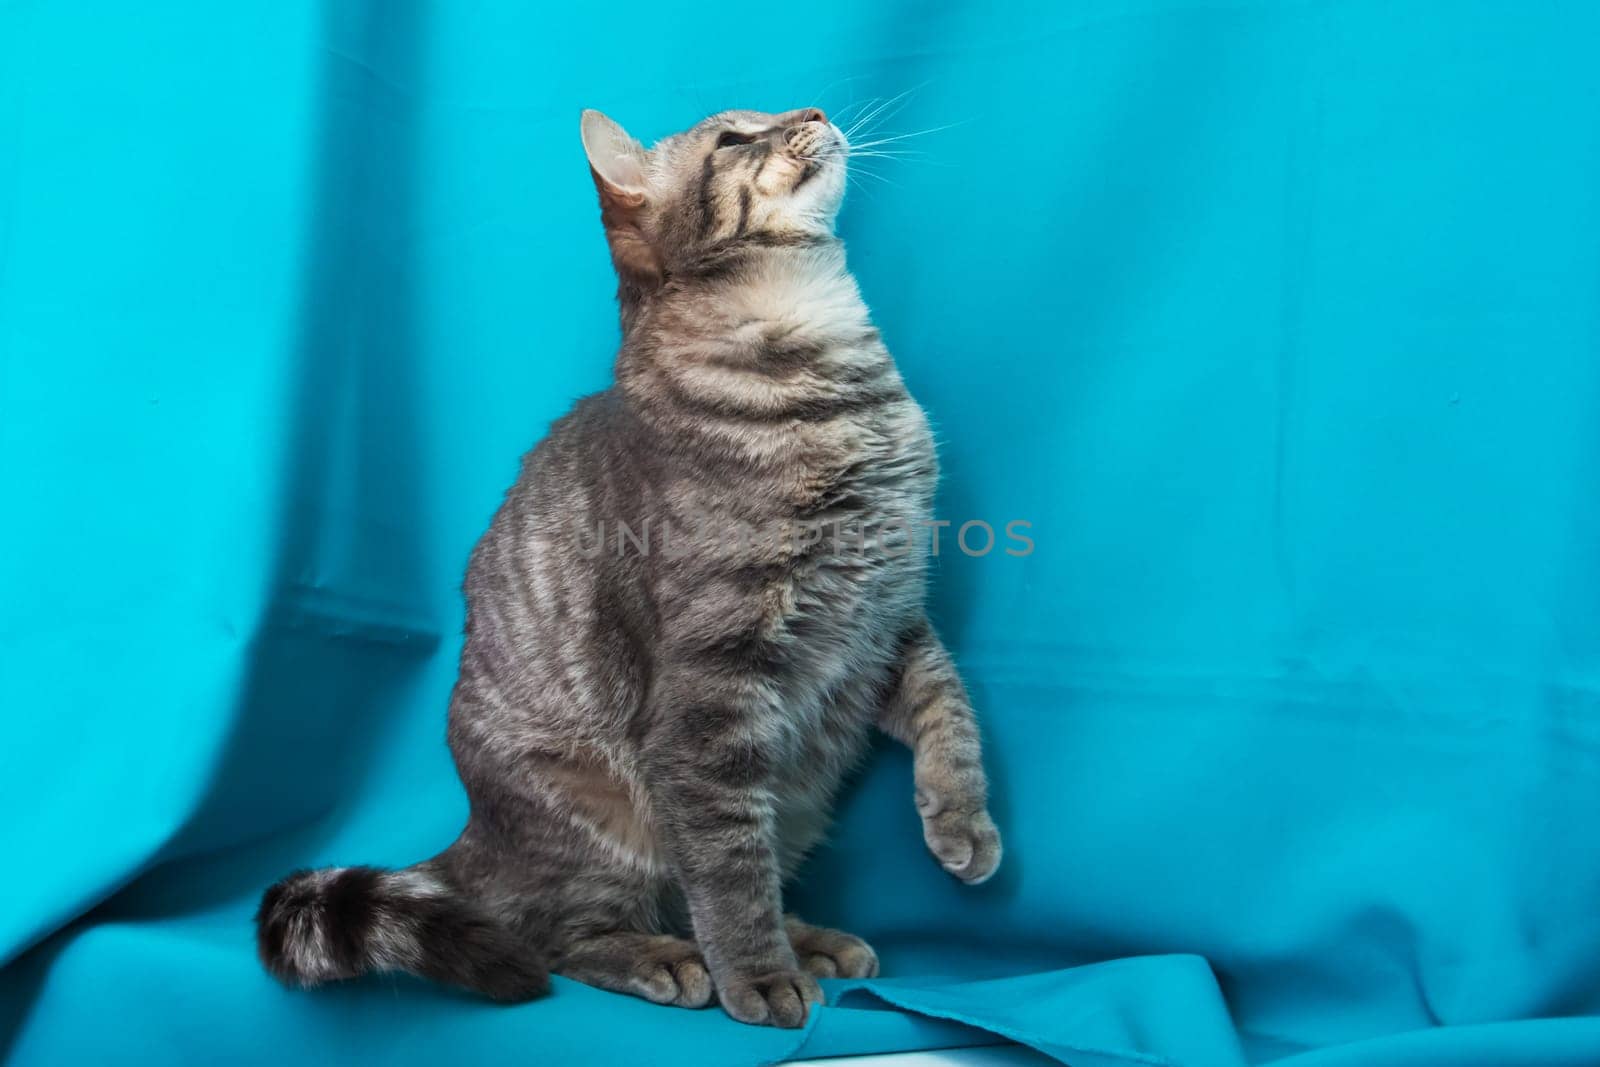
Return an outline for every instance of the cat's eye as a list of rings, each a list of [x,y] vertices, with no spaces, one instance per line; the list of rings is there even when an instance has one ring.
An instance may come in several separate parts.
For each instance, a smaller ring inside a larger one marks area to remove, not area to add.
[[[755,139],[754,135],[742,134],[735,131],[727,130],[719,135],[716,146],[719,149],[753,143]]]

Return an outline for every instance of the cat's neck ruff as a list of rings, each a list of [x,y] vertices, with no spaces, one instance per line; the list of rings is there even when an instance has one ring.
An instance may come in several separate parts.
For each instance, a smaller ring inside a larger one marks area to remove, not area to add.
[[[915,408],[871,320],[838,241],[778,246],[746,245],[695,274],[680,275],[661,289],[627,335],[617,361],[617,386],[625,402],[665,449],[694,455],[705,461],[780,470],[784,480],[804,479],[810,469],[859,452],[863,434],[877,433],[886,404]]]
[[[842,243],[831,236],[757,236],[711,248],[676,268],[657,300],[666,315],[646,315],[639,324],[645,329],[674,330],[691,324],[696,311],[713,331],[724,328],[731,318],[744,329],[758,322],[777,329],[809,330],[825,324],[859,326],[866,321],[867,311],[848,267]]]
[[[759,323],[770,336],[838,335],[842,332],[857,332],[868,324],[868,312],[855,281],[847,266],[842,245],[834,241],[790,247],[751,249],[731,284],[712,285],[699,299],[720,305],[724,314],[738,319],[746,332]]]
[[[625,386],[649,367],[681,369],[691,365],[765,373],[769,377],[827,376],[866,346],[875,355],[883,354],[856,281],[848,269],[842,244],[832,238],[777,243],[745,242],[720,249],[673,275],[626,335],[618,363],[618,381]]]

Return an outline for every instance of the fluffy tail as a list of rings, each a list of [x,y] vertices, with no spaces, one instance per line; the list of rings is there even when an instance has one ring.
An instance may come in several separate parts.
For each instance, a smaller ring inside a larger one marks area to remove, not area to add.
[[[295,872],[265,891],[256,919],[259,955],[269,972],[289,986],[310,987],[375,971],[402,971],[479,992],[495,1000],[513,1002],[537,998],[549,990],[548,972],[537,952],[425,865],[391,872],[366,866]]]

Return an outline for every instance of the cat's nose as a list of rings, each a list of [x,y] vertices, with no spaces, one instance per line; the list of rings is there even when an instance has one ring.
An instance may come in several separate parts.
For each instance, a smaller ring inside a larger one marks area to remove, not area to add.
[[[804,136],[810,135],[814,130],[813,123],[825,124],[827,120],[824,112],[816,108],[808,108],[793,113],[793,121],[784,129],[783,138],[785,143],[792,145]]]

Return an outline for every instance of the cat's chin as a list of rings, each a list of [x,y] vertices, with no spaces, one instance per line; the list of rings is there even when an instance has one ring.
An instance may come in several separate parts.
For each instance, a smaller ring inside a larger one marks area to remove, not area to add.
[[[845,162],[841,159],[823,159],[816,162],[816,168],[809,177],[797,185],[791,195],[795,202],[795,215],[805,229],[820,229],[819,236],[832,236],[837,216],[842,204],[846,183]]]

